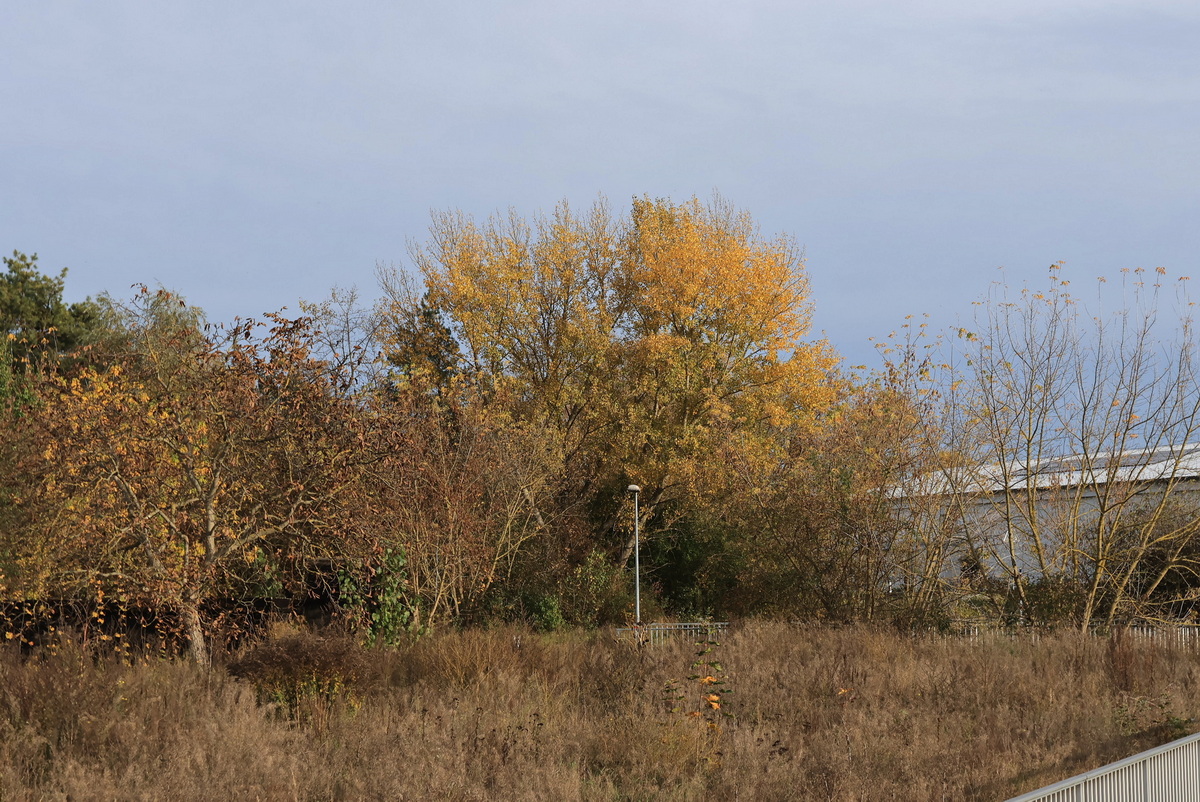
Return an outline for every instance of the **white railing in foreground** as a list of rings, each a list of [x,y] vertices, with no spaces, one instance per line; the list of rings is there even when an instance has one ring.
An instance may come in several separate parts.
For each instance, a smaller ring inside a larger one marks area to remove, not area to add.
[[[1012,799],[1007,802],[1200,802],[1200,732],[1125,759]]]
[[[701,622],[697,623],[664,623],[648,624],[616,629],[617,639],[631,639],[643,644],[652,645],[661,645],[676,639],[702,639],[710,640],[728,630],[729,622]]]

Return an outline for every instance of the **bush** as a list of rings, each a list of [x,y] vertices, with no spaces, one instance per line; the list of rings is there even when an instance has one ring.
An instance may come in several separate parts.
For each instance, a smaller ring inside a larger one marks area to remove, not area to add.
[[[380,565],[371,570],[363,570],[357,574],[344,570],[338,573],[339,601],[364,628],[366,645],[397,645],[408,633],[413,619],[412,602],[406,592],[406,574],[407,560],[403,549],[385,549]]]
[[[340,705],[356,710],[361,701],[356,690],[366,671],[367,657],[364,651],[352,638],[345,636],[324,636],[294,632],[255,646],[227,666],[229,674],[253,684],[259,704],[272,705],[283,717],[307,723],[325,724],[332,709]]]

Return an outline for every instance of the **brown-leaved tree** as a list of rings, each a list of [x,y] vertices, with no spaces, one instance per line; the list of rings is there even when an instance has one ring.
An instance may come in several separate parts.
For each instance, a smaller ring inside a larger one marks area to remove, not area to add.
[[[50,371],[40,382],[36,407],[30,414],[22,467],[26,480],[20,500],[33,522],[18,543],[7,544],[15,562],[6,581],[8,592],[26,598],[106,598],[176,614],[195,660],[207,661],[210,620],[222,604],[271,594],[271,582],[298,583],[332,557],[370,549],[357,526],[353,493],[357,486],[355,408],[336,391],[340,378],[310,356],[314,334],[305,322],[269,315],[267,323],[244,322],[227,329],[209,329],[168,293],[143,290],[130,306],[115,308],[129,335],[116,341],[103,367],[87,367],[70,375]]]

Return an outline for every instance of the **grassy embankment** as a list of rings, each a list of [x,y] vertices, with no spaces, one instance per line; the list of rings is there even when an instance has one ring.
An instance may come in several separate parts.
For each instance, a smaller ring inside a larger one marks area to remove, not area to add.
[[[440,634],[403,649],[364,651],[348,641],[292,633],[205,670],[179,660],[95,660],[72,648],[30,660],[11,650],[0,656],[0,798],[121,799],[679,799],[1002,799],[1188,733],[1200,711],[1200,654],[1124,638],[1102,639],[1069,635],[1032,639],[911,637],[863,629],[827,630],[755,622],[732,633],[704,656],[691,643],[650,649],[614,642],[607,633],[540,635],[512,628]]]

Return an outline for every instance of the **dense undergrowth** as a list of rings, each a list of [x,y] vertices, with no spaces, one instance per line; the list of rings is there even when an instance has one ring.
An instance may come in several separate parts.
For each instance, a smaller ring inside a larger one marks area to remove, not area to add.
[[[615,641],[610,632],[538,634],[514,627],[442,633],[393,649],[363,649],[351,640],[288,629],[207,669],[178,659],[101,657],[68,642],[52,654],[0,653],[0,799],[588,799],[906,799],[1002,799],[1186,734],[1200,713],[1200,654],[1118,635],[1108,639],[1070,635],[968,639],[909,635],[862,628],[826,629],[753,622],[728,634],[720,644],[641,647]]]

